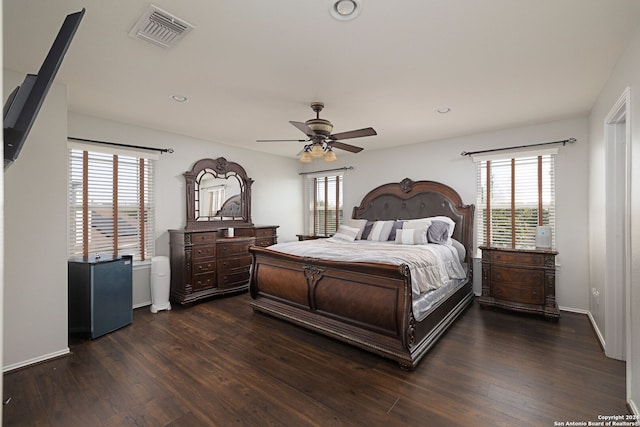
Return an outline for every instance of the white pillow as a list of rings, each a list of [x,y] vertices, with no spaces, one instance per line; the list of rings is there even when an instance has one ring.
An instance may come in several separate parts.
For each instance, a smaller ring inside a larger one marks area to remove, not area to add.
[[[375,221],[372,227],[371,231],[367,237],[367,240],[376,241],[387,241],[395,221]]]
[[[432,222],[432,218],[419,218],[421,219],[416,219],[406,220],[402,228],[405,229],[428,229]]]
[[[358,228],[351,227],[341,224],[338,228],[337,232],[331,237],[331,239],[340,241],[351,242],[355,240],[359,230]]]
[[[361,239],[361,238],[364,228],[367,224],[367,220],[365,219],[348,219],[344,221],[344,225],[355,228],[359,229],[358,234],[357,232],[356,239]]]
[[[396,234],[396,239],[395,241],[397,244],[414,245],[428,244],[427,237],[427,230],[423,228],[418,229],[404,229],[398,230]]]

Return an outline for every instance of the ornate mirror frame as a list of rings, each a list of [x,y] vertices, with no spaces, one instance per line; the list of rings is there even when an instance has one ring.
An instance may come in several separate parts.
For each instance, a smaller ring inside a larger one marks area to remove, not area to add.
[[[183,174],[186,181],[186,224],[185,229],[211,229],[224,228],[232,226],[249,226],[253,225],[251,221],[251,187],[253,180],[247,176],[245,169],[237,163],[227,161],[223,156],[215,159],[207,158],[199,160],[193,165],[192,169]],[[240,215],[241,219],[211,219],[200,222],[196,216],[196,192],[200,190],[197,187],[197,178],[204,171],[210,172],[215,178],[226,179],[233,177],[237,177],[240,182],[240,196],[241,200],[240,207]]]

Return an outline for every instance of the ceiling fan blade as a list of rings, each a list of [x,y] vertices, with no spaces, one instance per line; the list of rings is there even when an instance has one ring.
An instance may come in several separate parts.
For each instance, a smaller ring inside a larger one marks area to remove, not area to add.
[[[308,136],[311,137],[315,135],[315,133],[306,123],[300,122],[290,121],[291,124],[300,130]]]
[[[336,141],[332,141],[334,142],[329,142],[329,145],[333,148],[337,148],[354,153],[357,153],[363,150],[363,148],[348,144]]]
[[[373,136],[377,135],[376,131],[373,128],[370,127],[361,129],[334,134],[329,136],[329,139],[334,140],[340,140],[354,138],[364,137],[369,136]]]
[[[256,142],[306,142],[309,140],[303,139],[280,139],[276,140],[256,140]]]

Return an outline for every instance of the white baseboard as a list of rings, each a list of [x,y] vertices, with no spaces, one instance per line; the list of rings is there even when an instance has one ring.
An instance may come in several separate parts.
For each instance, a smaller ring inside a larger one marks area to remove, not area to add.
[[[630,399],[630,400],[627,401],[627,403],[633,414],[637,416],[640,416],[640,412],[637,406],[634,401]]]
[[[580,314],[584,314],[588,315],[591,313],[587,310],[574,308],[569,307],[559,306],[559,309],[562,311],[572,312]]]
[[[145,301],[147,302],[137,303],[139,304],[134,304],[132,308],[135,309],[142,307],[149,306],[153,303],[150,301]]]
[[[63,356],[70,354],[70,350],[71,349],[67,348],[62,350],[44,355],[31,359],[13,364],[3,367],[3,373],[5,373],[21,368],[45,361]]]
[[[591,312],[588,312],[588,317],[590,321],[598,339],[602,348],[606,355],[606,347],[605,340],[602,334],[597,325],[595,320],[592,315]]]

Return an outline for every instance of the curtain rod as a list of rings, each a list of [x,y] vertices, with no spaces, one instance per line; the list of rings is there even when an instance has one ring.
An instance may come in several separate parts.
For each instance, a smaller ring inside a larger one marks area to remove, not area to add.
[[[95,143],[121,147],[141,149],[143,150],[158,151],[162,153],[172,153],[175,151],[171,148],[166,149],[164,148],[158,148],[141,146],[128,144],[119,143],[103,141],[87,139],[72,137],[67,137],[68,140]]]
[[[542,143],[526,145],[516,146],[501,148],[484,150],[469,152],[465,151],[461,152],[461,156],[468,156],[477,154],[493,152],[524,148],[532,147],[549,145],[558,144],[566,145],[566,143],[574,143],[578,140],[575,138],[569,138],[569,139],[557,141]]]
[[[345,167],[330,169],[315,171],[304,172],[300,172],[299,175],[304,175],[318,173],[334,171],[345,170],[351,170],[355,168],[352,166],[347,166],[349,167]]]

